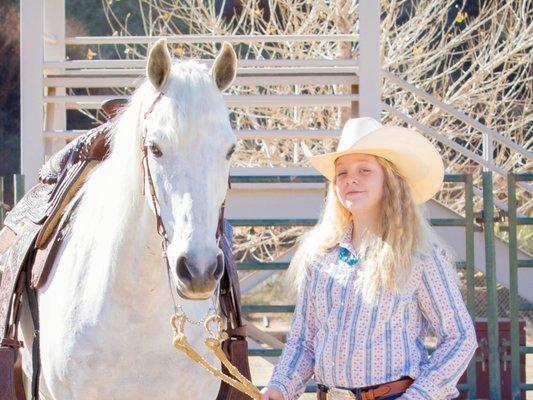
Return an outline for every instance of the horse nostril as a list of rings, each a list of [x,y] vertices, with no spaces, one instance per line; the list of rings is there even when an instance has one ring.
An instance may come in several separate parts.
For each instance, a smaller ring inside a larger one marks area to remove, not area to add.
[[[180,255],[177,260],[176,265],[176,271],[177,275],[180,280],[188,282],[192,281],[192,275],[189,269],[186,260],[187,262],[187,257],[182,255]]]

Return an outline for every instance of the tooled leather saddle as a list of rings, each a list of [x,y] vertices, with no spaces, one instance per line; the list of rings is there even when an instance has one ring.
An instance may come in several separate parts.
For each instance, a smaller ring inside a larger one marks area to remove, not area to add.
[[[18,340],[17,328],[20,316],[20,306],[23,292],[26,292],[36,333],[33,345],[33,364],[32,399],[37,399],[40,368],[38,330],[39,324],[37,298],[37,290],[46,282],[55,254],[61,243],[62,233],[67,227],[71,211],[76,207],[78,198],[72,201],[91,169],[107,156],[108,150],[107,134],[112,126],[112,120],[120,108],[128,102],[124,99],[107,101],[101,106],[108,119],[105,123],[76,138],[47,162],[39,172],[39,184],[32,188],[6,217],[4,228],[0,232],[0,321],[0,400],[21,400],[25,397],[22,381],[21,355],[19,350],[24,344]],[[222,347],[228,358],[245,377],[251,378],[247,354],[246,327],[242,323],[240,308],[240,293],[239,282],[231,248],[232,227],[224,219],[222,208],[218,227],[219,245],[224,254],[225,266],[220,285],[220,305],[227,322],[227,331],[229,338],[222,343]],[[251,398],[222,381],[216,400],[247,400]],[[231,376],[229,372],[222,364],[222,370]]]

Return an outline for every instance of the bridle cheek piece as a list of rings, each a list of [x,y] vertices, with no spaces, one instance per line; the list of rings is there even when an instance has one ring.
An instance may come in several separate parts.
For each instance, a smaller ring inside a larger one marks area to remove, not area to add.
[[[142,186],[142,194],[145,195],[145,190],[146,182],[148,183],[149,193],[156,219],[157,233],[161,236],[162,256],[166,265],[167,273],[172,297],[174,304],[175,311],[181,310],[181,306],[178,305],[174,295],[170,278],[170,267],[167,254],[168,244],[168,236],[161,215],[161,210],[149,164],[148,153],[148,146],[146,142],[147,134],[146,119],[153,111],[158,102],[163,98],[165,92],[160,92],[145,113],[143,117],[144,127],[143,135],[141,141],[141,161],[143,173]],[[220,239],[224,232],[224,220],[225,198],[220,209],[216,235],[217,245]],[[228,188],[231,188],[230,178],[228,175]],[[217,290],[215,290],[215,295],[217,294]]]

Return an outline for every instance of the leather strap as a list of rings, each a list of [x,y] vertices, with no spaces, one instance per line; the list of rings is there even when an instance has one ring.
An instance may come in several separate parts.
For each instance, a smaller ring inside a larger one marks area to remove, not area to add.
[[[234,328],[227,328],[226,330],[229,336],[233,337],[238,336],[245,337],[247,333],[246,332],[246,327],[245,325]]]
[[[378,400],[383,397],[404,393],[412,383],[413,379],[409,378],[405,378],[386,383],[372,388],[364,389],[365,388],[349,390],[353,393],[356,400]],[[328,400],[327,392],[328,388],[320,384],[317,389],[317,400]]]
[[[0,341],[0,346],[5,347],[10,347],[14,349],[18,349],[19,348],[24,347],[24,345],[22,341],[17,340],[5,337]]]
[[[37,294],[37,290],[30,287],[31,271],[31,261],[28,264],[28,280],[26,284],[26,292],[27,294],[30,312],[34,327],[34,334],[32,350],[32,370],[33,374],[32,378],[31,399],[35,400],[39,399],[39,386],[41,365],[40,354],[40,327]]]
[[[414,381],[410,378],[406,378],[381,385],[375,388],[364,391],[361,392],[361,400],[373,400],[378,399],[381,397],[397,394],[403,393],[412,383]]]
[[[220,282],[220,302],[222,311],[228,322],[228,329],[234,329],[237,333],[237,328],[243,327],[242,319],[240,311],[240,290],[238,276],[232,253],[231,244],[228,238],[231,234],[221,236],[219,244],[224,254],[225,264],[225,270]],[[236,336],[245,336],[243,335],[237,334]]]

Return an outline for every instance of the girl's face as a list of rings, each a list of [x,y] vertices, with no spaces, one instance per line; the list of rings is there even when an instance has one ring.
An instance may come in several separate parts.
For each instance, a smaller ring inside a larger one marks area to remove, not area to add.
[[[342,204],[353,214],[359,214],[363,212],[375,212],[379,210],[381,199],[383,194],[384,176],[384,171],[375,156],[367,154],[360,154],[347,154],[340,157],[335,161],[335,184],[337,196]]]

